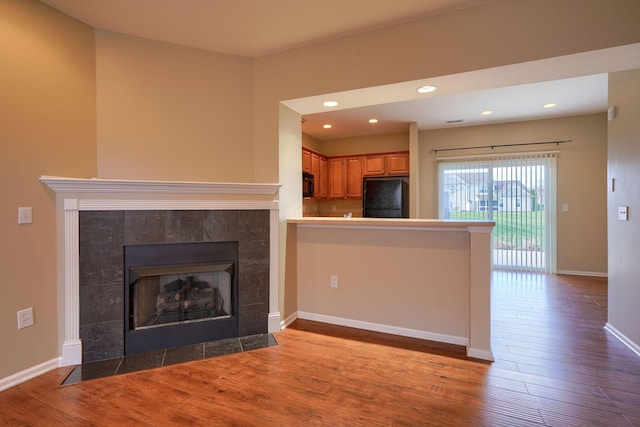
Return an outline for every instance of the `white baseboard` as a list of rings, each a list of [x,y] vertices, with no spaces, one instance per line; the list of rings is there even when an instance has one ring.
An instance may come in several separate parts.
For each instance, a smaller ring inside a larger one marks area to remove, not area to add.
[[[495,359],[492,352],[490,351],[472,348],[467,348],[467,356],[474,358],[493,362]]]
[[[640,346],[634,342],[621,332],[609,323],[605,324],[604,329],[611,333],[611,334],[628,347],[635,353],[640,357]]]
[[[52,370],[59,366],[59,358],[55,358],[7,377],[0,379],[0,392],[36,377]]]
[[[289,316],[281,322],[281,329],[285,329],[286,328],[298,318],[298,314],[297,312]]]
[[[559,270],[558,269],[557,274],[562,275],[572,275],[581,276],[600,277],[604,277],[604,278],[608,277],[608,273],[596,272],[575,271],[571,270]]]
[[[311,313],[298,311],[297,316],[298,318],[360,329],[402,336],[415,338],[439,342],[463,346],[467,346],[468,342],[467,338],[418,330],[393,326],[356,320]]]

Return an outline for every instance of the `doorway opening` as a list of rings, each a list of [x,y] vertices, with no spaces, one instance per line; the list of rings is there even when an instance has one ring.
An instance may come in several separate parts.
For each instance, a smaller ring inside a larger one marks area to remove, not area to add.
[[[439,189],[439,218],[444,219],[496,221],[492,235],[492,265],[499,268],[552,273],[556,273],[556,209],[555,205],[556,183],[556,153],[519,154],[487,157],[445,158],[438,159]]]

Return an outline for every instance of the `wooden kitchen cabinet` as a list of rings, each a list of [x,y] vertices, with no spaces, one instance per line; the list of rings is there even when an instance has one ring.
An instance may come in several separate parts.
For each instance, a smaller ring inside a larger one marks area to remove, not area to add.
[[[385,175],[386,166],[386,156],[383,154],[375,154],[363,156],[363,175],[366,176]]]
[[[409,152],[398,152],[396,153],[372,154],[363,157],[363,176],[374,176],[397,175],[409,175]]]
[[[319,154],[315,153],[311,153],[311,172],[314,176],[315,191],[314,192],[314,198],[327,198],[327,158]]]
[[[315,186],[314,199],[358,199],[363,197],[362,180],[364,176],[378,176],[409,175],[409,152],[402,152],[336,157],[326,157],[309,149],[303,148],[303,172],[313,173]]]
[[[330,158],[327,160],[328,164],[328,184],[327,197],[331,199],[342,198],[346,198],[346,184],[347,180],[346,165],[346,158]]]
[[[308,150],[303,148],[302,151],[302,172],[305,173],[312,173],[311,157],[312,155],[311,151]]]
[[[361,156],[352,156],[350,157],[328,158],[329,189],[326,197],[335,199],[340,198],[362,198],[362,160]]]
[[[408,175],[410,170],[409,161],[409,152],[403,153],[392,153],[387,155],[387,167],[386,169],[387,175]]]
[[[347,198],[362,198],[362,159],[361,155],[356,157],[348,157],[346,160],[346,187],[345,194]]]

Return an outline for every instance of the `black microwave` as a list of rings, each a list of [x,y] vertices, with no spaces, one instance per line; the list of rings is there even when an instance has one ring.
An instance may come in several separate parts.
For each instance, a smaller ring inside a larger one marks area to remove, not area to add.
[[[309,173],[304,173],[303,171],[302,182],[302,195],[304,198],[308,198],[313,197],[314,193],[314,175]]]

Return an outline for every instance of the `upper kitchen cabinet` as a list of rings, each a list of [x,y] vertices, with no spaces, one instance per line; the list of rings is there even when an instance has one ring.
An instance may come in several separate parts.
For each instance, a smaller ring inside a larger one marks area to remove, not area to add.
[[[328,182],[329,187],[327,197],[333,199],[358,198],[362,198],[362,160],[361,156],[352,156],[350,157],[344,157],[328,158],[328,173],[329,177]]]
[[[312,169],[311,160],[312,155],[311,151],[308,150],[303,148],[302,151],[302,171],[305,173],[312,173]]]
[[[409,152],[397,152],[395,153],[372,154],[364,156],[363,161],[363,176],[380,176],[403,175],[409,175]]]
[[[347,177],[346,182],[346,188],[345,193],[347,198],[362,198],[362,158],[360,155],[355,157],[348,157],[346,160],[346,173]]]
[[[316,153],[311,153],[311,172],[314,176],[315,188],[314,194],[314,198],[327,198],[327,158],[323,156]]]
[[[328,176],[327,157],[303,147],[302,150],[302,169],[303,173],[311,173],[314,177],[314,198],[327,198]]]
[[[335,199],[346,198],[346,184],[347,180],[346,163],[346,158],[328,158],[328,186],[327,197]]]

